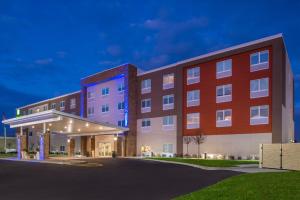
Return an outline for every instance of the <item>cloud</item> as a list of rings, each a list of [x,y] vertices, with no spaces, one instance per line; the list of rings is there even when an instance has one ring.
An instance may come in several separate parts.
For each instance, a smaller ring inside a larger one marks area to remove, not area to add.
[[[47,58],[43,59],[39,59],[34,61],[35,64],[42,65],[48,65],[52,63],[53,61],[53,59],[51,58]]]
[[[119,56],[122,52],[121,47],[118,45],[111,45],[107,47],[107,51],[110,55],[115,56]]]

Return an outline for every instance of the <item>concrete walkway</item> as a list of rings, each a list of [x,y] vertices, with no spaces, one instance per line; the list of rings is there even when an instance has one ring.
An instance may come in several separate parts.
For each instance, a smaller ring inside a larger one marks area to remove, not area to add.
[[[249,164],[239,165],[236,167],[213,167],[201,166],[193,164],[176,162],[172,161],[158,160],[150,159],[138,158],[136,159],[141,159],[146,160],[150,162],[152,161],[157,162],[168,163],[187,166],[198,168],[206,170],[226,170],[239,172],[248,173],[253,173],[272,172],[285,172],[289,170],[272,169],[264,168],[260,168],[259,169],[258,164]]]

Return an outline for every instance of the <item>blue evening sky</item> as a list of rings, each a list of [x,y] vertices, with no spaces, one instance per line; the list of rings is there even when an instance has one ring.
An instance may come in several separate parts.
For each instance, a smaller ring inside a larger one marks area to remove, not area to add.
[[[5,112],[8,117],[13,117],[16,107],[54,96],[78,90],[80,78],[123,63],[131,63],[146,70],[223,48],[283,32],[295,78],[295,114],[297,131],[300,132],[300,96],[299,92],[300,84],[300,50],[299,46],[300,26],[300,3],[295,1],[255,1],[179,1],[101,1],[97,0],[67,1],[60,0],[54,1],[0,0],[0,111]]]

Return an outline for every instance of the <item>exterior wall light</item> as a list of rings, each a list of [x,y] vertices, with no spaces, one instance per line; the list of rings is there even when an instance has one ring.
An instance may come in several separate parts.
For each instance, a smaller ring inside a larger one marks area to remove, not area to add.
[[[36,128],[34,127],[36,126],[32,126],[32,129]]]
[[[117,136],[114,136],[114,141],[117,141]]]
[[[70,139],[67,139],[67,142],[70,143]]]
[[[84,125],[87,127],[90,125],[87,123]]]

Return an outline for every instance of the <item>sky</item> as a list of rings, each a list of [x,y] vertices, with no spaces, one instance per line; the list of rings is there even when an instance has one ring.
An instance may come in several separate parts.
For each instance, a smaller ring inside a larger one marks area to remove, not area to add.
[[[279,33],[283,33],[295,79],[295,108],[296,130],[300,136],[300,68],[300,50],[299,46],[300,24],[300,2],[292,1],[258,1],[254,0],[250,1],[148,1],[101,1],[97,0],[55,1],[0,0],[0,111],[6,113],[7,117],[14,117],[16,107],[48,98],[78,90],[80,78],[125,63],[131,63],[144,70],[148,70],[178,61],[231,46]]]

